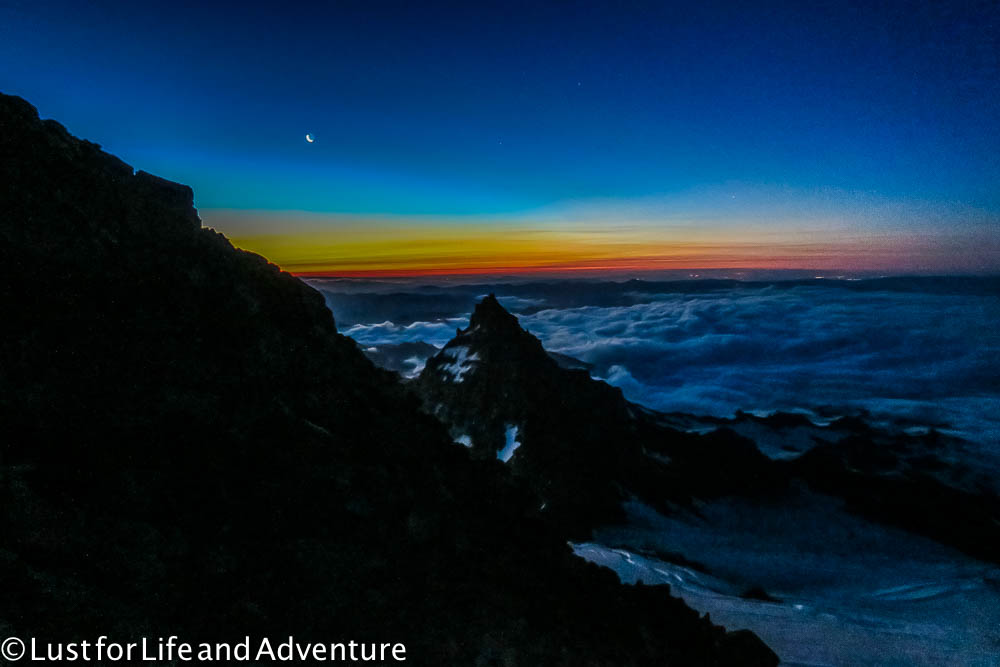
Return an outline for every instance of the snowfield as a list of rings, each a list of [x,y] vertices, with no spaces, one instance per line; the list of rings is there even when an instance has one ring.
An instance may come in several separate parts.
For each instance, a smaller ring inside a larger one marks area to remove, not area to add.
[[[769,507],[728,499],[700,507],[701,516],[664,517],[637,503],[628,504],[629,525],[596,530],[592,542],[571,545],[578,556],[613,569],[624,583],[670,584],[674,594],[728,629],[750,628],[778,653],[785,665],[1000,665],[1000,569],[923,538],[847,514],[838,501],[803,491],[795,504]],[[751,588],[760,588],[778,602],[740,597]],[[676,564],[667,552],[679,553],[704,567]]]

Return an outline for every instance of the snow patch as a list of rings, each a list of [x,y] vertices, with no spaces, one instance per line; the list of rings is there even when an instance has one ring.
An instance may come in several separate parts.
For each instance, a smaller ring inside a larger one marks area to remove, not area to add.
[[[413,367],[403,375],[408,378],[414,378],[420,374],[424,368],[427,360],[415,356],[411,356],[403,361],[403,363]]]
[[[471,362],[478,361],[478,353],[469,354],[469,348],[465,346],[454,346],[441,351],[442,356],[453,361],[439,367],[442,372],[451,376],[453,381],[457,383],[461,383],[466,375],[473,367]]]
[[[497,453],[497,458],[503,462],[508,462],[521,444],[517,439],[519,435],[519,428],[516,426],[507,426],[506,431],[506,442],[504,448]]]

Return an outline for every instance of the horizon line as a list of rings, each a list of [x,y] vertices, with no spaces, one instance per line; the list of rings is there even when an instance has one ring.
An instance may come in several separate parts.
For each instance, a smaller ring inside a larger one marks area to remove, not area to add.
[[[690,279],[709,278],[740,279],[738,275],[751,273],[812,274],[796,276],[800,279],[841,279],[858,278],[865,279],[907,277],[933,278],[956,277],[1000,277],[1000,270],[926,270],[912,269],[890,270],[875,268],[842,268],[741,266],[713,267],[696,266],[686,267],[629,269],[615,266],[506,267],[472,267],[460,269],[434,268],[412,270],[396,269],[349,270],[345,271],[315,270],[298,271],[280,268],[293,276],[304,279],[398,279],[483,277],[516,278],[543,276],[571,278],[597,276],[621,278],[645,277],[657,274],[674,274],[687,273]],[[720,275],[726,273],[738,274],[734,276]]]

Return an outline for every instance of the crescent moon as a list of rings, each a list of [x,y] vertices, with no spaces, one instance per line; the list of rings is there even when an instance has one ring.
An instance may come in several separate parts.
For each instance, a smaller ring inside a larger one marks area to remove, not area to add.
[[[314,141],[314,137],[313,139],[312,135],[307,133],[305,136],[305,138],[308,143],[313,143]]]

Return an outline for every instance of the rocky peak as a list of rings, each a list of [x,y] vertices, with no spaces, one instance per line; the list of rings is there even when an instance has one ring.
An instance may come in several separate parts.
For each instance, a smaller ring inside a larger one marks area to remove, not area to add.
[[[480,359],[503,364],[509,367],[530,365],[533,369],[551,369],[556,366],[548,357],[539,340],[521,327],[518,318],[504,308],[492,292],[476,305],[467,328],[457,332],[457,336],[446,346],[445,351],[455,346],[465,346],[478,353]]]
[[[633,448],[628,404],[618,389],[591,378],[586,370],[562,368],[544,349],[540,340],[521,327],[516,317],[506,311],[492,293],[476,306],[468,328],[462,331],[431,359],[413,386],[426,410],[445,423],[455,441],[469,447],[474,457],[501,460],[540,494],[539,503],[557,523],[587,532],[597,522],[617,519],[624,476],[623,463]]]
[[[503,308],[495,296],[490,294],[477,304],[466,329],[457,331],[456,336],[437,354],[429,360],[421,374],[422,383],[429,385],[464,385],[468,390],[470,381],[473,386],[483,385],[489,392],[502,391],[519,392],[522,385],[534,382],[540,373],[547,374],[559,369],[557,365],[545,352],[539,340],[520,327],[518,319]]]
[[[518,319],[504,308],[494,294],[490,293],[477,305],[470,319],[470,325],[466,331],[481,330],[496,333],[517,333],[521,331]]]

